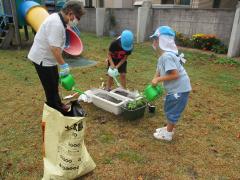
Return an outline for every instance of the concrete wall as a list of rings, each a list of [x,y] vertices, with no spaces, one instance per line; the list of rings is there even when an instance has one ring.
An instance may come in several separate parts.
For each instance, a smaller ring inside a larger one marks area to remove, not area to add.
[[[80,31],[91,32],[95,33],[96,31],[96,9],[94,8],[85,8],[86,13],[85,15],[81,17],[79,28],[80,28]]]
[[[116,22],[116,26],[111,29],[112,30],[114,30],[116,34],[120,34],[124,29],[129,29],[133,31],[135,34],[137,31],[137,11],[139,10],[132,8],[123,8],[125,9],[117,8],[113,8],[111,9],[106,9],[106,16],[110,16],[109,15],[110,12],[115,18]],[[106,28],[104,30],[104,34],[107,35],[109,34],[109,30],[107,27],[109,27],[109,23],[110,23],[108,19],[110,18],[106,17]]]
[[[114,8],[113,13],[116,18],[117,25],[115,30],[116,30],[117,33],[119,33],[123,30],[125,29],[129,29],[136,33],[137,29],[137,9],[132,9],[132,8],[130,9],[115,9]]]
[[[137,12],[138,10],[134,8],[123,8],[125,9],[118,8],[120,9],[116,8],[108,9],[107,7],[106,12],[106,16],[109,16],[110,10],[111,12],[115,18],[116,22],[116,26],[112,29],[118,34],[120,34],[122,30],[126,29],[130,29],[131,30],[135,33],[137,32]],[[80,29],[80,31],[91,32],[96,33],[96,9],[94,8],[85,8],[86,14],[81,18],[79,27]],[[107,35],[109,34],[109,23],[110,23],[108,19],[110,17],[105,17],[105,23],[104,34]]]
[[[147,27],[147,32],[146,37],[152,33],[158,26],[163,25],[168,25],[172,27],[177,31],[189,36],[197,33],[214,34],[223,41],[227,44],[229,43],[234,18],[235,10],[217,9],[195,9],[187,8],[183,9],[177,8],[152,8],[152,19],[148,28]],[[120,9],[115,8],[111,9],[106,9],[106,16],[110,10],[114,16],[116,20],[116,26],[114,29],[117,34],[120,34],[122,30],[127,29],[125,28],[132,30],[136,35],[137,31],[137,23],[138,9],[136,8]],[[80,30],[95,33],[96,31],[96,9],[92,8],[88,8],[85,15],[81,18],[80,25]],[[107,22],[105,26],[104,32],[105,36],[109,34],[109,22]]]
[[[235,10],[208,9],[184,9],[153,9],[153,27],[152,31],[154,31],[158,26],[163,25],[168,25],[175,29],[175,30],[184,34],[190,36],[197,33],[214,34],[228,45],[229,42],[234,18]]]

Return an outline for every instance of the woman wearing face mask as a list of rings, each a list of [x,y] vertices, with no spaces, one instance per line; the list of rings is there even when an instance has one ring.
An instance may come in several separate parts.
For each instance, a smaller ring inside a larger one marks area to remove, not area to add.
[[[69,74],[69,68],[68,64],[64,60],[62,54],[65,45],[66,37],[66,29],[67,25],[73,26],[78,24],[80,19],[84,12],[81,2],[77,0],[71,0],[67,2],[59,13],[54,13],[48,16],[42,24],[39,29],[35,36],[33,44],[28,55],[28,57],[33,63],[38,74],[40,80],[44,89],[46,97],[46,102],[50,107],[54,108],[64,114],[70,109],[61,102],[58,90],[59,76],[65,76]],[[60,73],[58,73],[58,67],[59,65]]]
[[[164,110],[167,121],[167,127],[158,128],[154,134],[153,134],[156,139],[160,139],[164,140],[171,141],[178,121],[188,102],[189,93],[191,90],[191,86],[189,77],[187,73],[182,65],[184,60],[181,55],[179,57],[177,47],[174,40],[175,36],[175,32],[171,28],[167,26],[160,26],[151,37],[153,40],[153,45],[152,43],[153,48],[161,54],[158,60],[156,73],[152,81],[152,85],[155,86],[159,83],[163,83],[163,85],[167,93],[164,104]]]

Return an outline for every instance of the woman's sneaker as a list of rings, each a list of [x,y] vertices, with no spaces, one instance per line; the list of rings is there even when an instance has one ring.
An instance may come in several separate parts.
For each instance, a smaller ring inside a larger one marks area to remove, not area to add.
[[[166,140],[167,141],[171,141],[172,140],[173,132],[167,132],[169,131],[162,129],[164,130],[159,131],[161,132],[156,132],[152,135],[157,139]]]

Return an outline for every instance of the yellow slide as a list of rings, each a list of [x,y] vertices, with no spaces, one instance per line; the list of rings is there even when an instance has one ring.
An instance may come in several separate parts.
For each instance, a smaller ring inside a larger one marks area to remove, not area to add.
[[[49,15],[48,11],[43,7],[39,4],[33,1],[25,1],[21,3],[18,9],[18,10],[20,17],[24,18],[29,25],[37,32],[43,22]],[[63,50],[67,53],[73,56],[78,56],[82,53],[83,49],[83,45],[81,40],[77,34],[69,27],[67,27],[66,31],[68,36],[66,44],[67,44],[66,48]]]
[[[28,24],[37,32],[39,28],[42,23],[49,15],[49,14],[46,9],[40,6],[34,6],[36,7],[32,7],[27,13],[25,18]]]

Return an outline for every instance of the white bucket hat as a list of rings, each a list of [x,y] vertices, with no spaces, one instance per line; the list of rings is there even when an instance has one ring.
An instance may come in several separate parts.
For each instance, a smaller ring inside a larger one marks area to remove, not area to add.
[[[159,46],[163,51],[172,52],[176,54],[178,54],[178,50],[174,40],[175,38],[175,33],[171,27],[167,26],[159,26],[161,27],[157,28],[153,35],[150,36],[150,38],[159,38]]]

